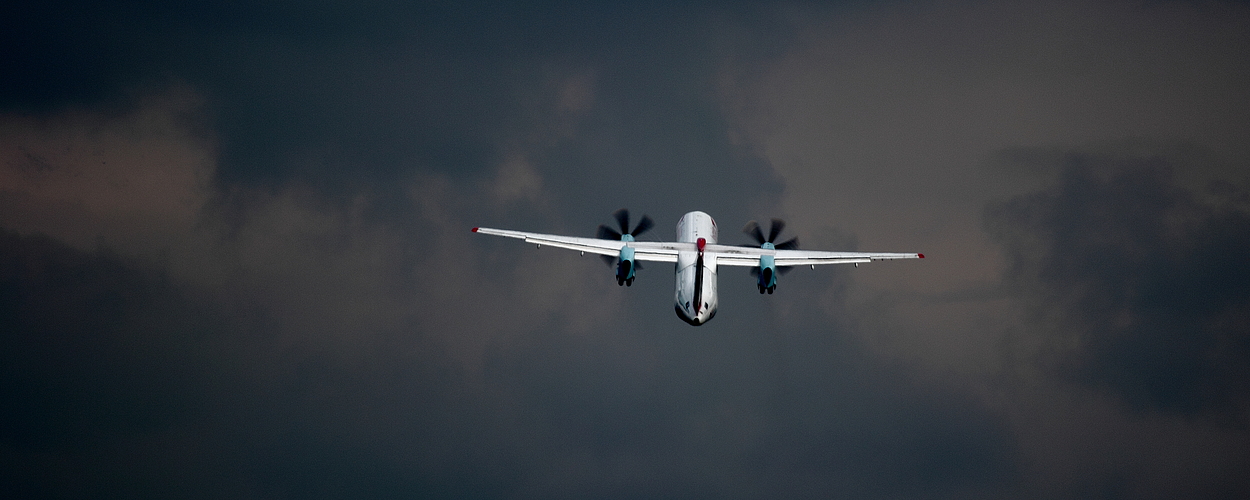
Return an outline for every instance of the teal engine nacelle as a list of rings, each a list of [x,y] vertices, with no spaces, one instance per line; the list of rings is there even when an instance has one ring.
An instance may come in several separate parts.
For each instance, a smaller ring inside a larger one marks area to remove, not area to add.
[[[777,283],[777,271],[774,256],[768,255],[762,255],[760,261],[757,278],[757,285],[761,294],[766,292],[772,294],[776,287]]]
[[[629,223],[629,211],[621,208],[612,214],[619,225],[619,231],[606,225],[600,225],[598,229],[597,238],[605,240],[618,240],[624,243],[616,259],[616,277],[619,285],[632,286],[636,270],[640,268],[635,259],[635,249],[628,245],[635,241],[636,237],[653,227],[654,223],[651,218],[645,215],[639,220],[638,225],[631,230]],[[613,260],[609,255],[602,255],[603,260],[610,266]]]
[[[636,274],[635,251],[633,247],[626,245],[621,247],[618,258],[616,277],[619,285],[631,286]],[[630,234],[625,234],[620,237],[622,241],[632,242],[634,239]]]
[[[761,249],[775,252],[779,250],[793,250],[798,248],[798,241],[797,237],[776,244],[776,239],[785,226],[785,221],[773,218],[766,238],[757,221],[749,221],[742,231],[753,237],[760,245]],[[772,294],[776,287],[778,270],[774,255],[761,255],[758,269],[750,269],[751,273],[757,277],[757,284],[761,294],[766,292]],[[788,270],[792,267],[785,267],[784,270]]]

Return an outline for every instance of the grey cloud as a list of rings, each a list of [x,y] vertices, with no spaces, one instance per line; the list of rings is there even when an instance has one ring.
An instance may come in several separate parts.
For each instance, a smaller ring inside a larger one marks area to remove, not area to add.
[[[1250,241],[1250,213],[1236,203],[1208,197],[1179,186],[1173,176],[1174,162],[1166,156],[1115,155],[1077,152],[1063,158],[1058,183],[1052,188],[993,205],[987,211],[987,228],[1006,249],[1009,265],[1007,279],[1012,289],[1033,305],[1038,318],[1054,318],[1056,368],[1082,382],[1111,389],[1136,407],[1186,413],[1241,412],[1250,393],[1245,381],[1250,373],[1250,332],[1244,311],[1250,304],[1250,267],[1243,255]],[[1244,192],[1222,182],[1221,196],[1244,196]]]
[[[1214,496],[1244,492],[1244,427],[1203,420],[1244,402],[1244,275],[1225,251],[1243,241],[1247,194],[1235,171],[1244,129],[1244,14],[1233,5],[1220,17],[1186,4],[962,4],[953,10],[937,4],[522,4],[300,3],[94,6],[65,2],[0,7],[6,66],[28,77],[0,82],[0,227],[0,318],[5,406],[0,456],[5,482],[32,496],[243,497],[921,497]],[[670,238],[677,216],[697,208],[717,216],[725,242],[746,242],[737,231],[745,221],[783,215],[809,248],[927,251],[926,261],[798,271],[784,276],[777,295],[760,297],[740,268],[721,271],[722,310],[715,321],[695,330],[672,317],[670,268],[649,265],[632,288],[618,288],[598,259],[469,233],[475,224],[587,236],[622,205],[656,218],[655,238]],[[1065,144],[1126,136],[1182,137],[1213,151],[1207,158],[1167,153],[1158,164],[1067,152]],[[35,181],[22,148],[61,168]],[[987,198],[1036,192],[998,205],[980,226]],[[1102,339],[1073,352],[1059,349],[1073,335]],[[1162,380],[1151,370],[1171,364],[1184,376]],[[1195,191],[1193,178],[1220,179],[1211,191]],[[1068,243],[1087,251],[1075,261],[1061,260]],[[1015,170],[985,171],[1002,160],[1025,164]],[[1075,379],[1055,378],[1056,368],[1074,367]]]
[[[998,481],[988,472],[1010,463],[1010,443],[998,419],[973,400],[938,386],[917,385],[907,369],[877,367],[837,330],[811,326],[819,317],[782,319],[780,337],[761,323],[748,335],[729,327],[700,337],[715,344],[686,342],[668,315],[639,315],[639,330],[618,319],[580,335],[556,322],[523,323],[506,336],[489,332],[524,315],[523,308],[509,308],[487,322],[443,323],[443,331],[373,323],[319,326],[290,319],[283,300],[262,297],[239,304],[236,289],[203,289],[173,282],[135,262],[102,253],[82,253],[43,238],[8,235],[4,238],[6,399],[4,451],[9,460],[37,473],[9,479],[18,492],[72,494],[108,488],[141,497],[187,493],[209,497],[243,495],[332,497],[363,494],[382,496],[421,494],[546,497],[608,496],[631,497],[678,493],[738,497],[788,491],[803,495],[889,491],[915,494]],[[467,368],[451,350],[454,337],[483,334],[464,327],[488,329],[480,370]],[[357,343],[351,354],[317,335],[347,335]],[[61,484],[67,477],[78,477],[79,492]],[[312,305],[327,301],[312,295],[297,299]],[[343,317],[333,309],[316,315]]]
[[[154,465],[141,459],[109,464],[120,456],[99,456],[102,449],[124,454],[126,445],[142,446],[142,436],[155,436],[196,423],[207,404],[202,379],[205,363],[199,350],[211,344],[204,337],[221,334],[220,319],[179,294],[179,288],[153,271],[137,271],[115,256],[84,254],[43,237],[24,238],[7,232],[0,236],[0,296],[4,296],[1,323],[3,327],[3,450],[6,462],[5,488],[26,496],[60,495],[78,496],[111,483],[118,485],[128,473],[138,477],[136,495],[154,486],[152,472],[134,469]]]
[[[624,178],[684,180],[690,171],[722,171],[732,180],[742,160],[728,155],[712,92],[715,82],[713,46],[694,26],[714,27],[718,10],[696,5],[513,5],[370,3],[349,8],[334,3],[254,5],[232,4],[184,8],[144,2],[101,6],[65,2],[23,6],[7,17],[16,73],[26,75],[0,96],[0,106],[13,111],[57,109],[67,104],[122,107],[136,93],[163,86],[170,79],[188,83],[209,96],[223,161],[216,174],[224,184],[244,183],[276,189],[293,175],[329,194],[344,194],[358,188],[382,191],[415,170],[461,177],[483,174],[512,155],[517,144],[554,119],[548,110],[534,115],[534,100],[559,100],[547,82],[552,67],[595,71],[600,95],[580,130],[584,136],[575,144],[568,141],[530,152],[561,178],[602,189],[629,184]],[[672,158],[677,145],[692,145],[688,157]],[[755,173],[744,180],[768,182],[768,174]],[[697,193],[700,202],[717,200],[713,194]],[[730,20],[745,14],[725,9]],[[728,48],[752,45],[743,39]]]

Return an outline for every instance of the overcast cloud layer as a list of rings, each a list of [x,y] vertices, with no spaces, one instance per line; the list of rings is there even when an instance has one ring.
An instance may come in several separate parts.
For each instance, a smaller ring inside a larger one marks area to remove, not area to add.
[[[448,5],[220,2],[196,6],[46,2],[0,7],[0,301],[0,487],[18,497],[239,498],[1246,498],[1250,484],[1250,103],[1250,6],[1228,2],[899,2],[836,3]],[[669,239],[681,214],[700,209],[718,218],[723,243],[747,243],[737,229],[749,219],[785,218],[806,249],[926,252],[926,260],[801,269],[782,277],[776,295],[759,295],[742,269],[721,270],[721,311],[712,323],[693,329],[672,314],[670,269],[649,264],[632,287],[621,288],[598,259],[469,233],[477,225],[588,236],[620,206],[657,219],[651,239]]]

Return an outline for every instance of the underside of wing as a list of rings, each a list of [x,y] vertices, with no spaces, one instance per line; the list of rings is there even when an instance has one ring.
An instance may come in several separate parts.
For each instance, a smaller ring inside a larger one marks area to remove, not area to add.
[[[833,252],[790,250],[778,250],[774,260],[777,266],[795,266],[825,264],[864,263],[880,260],[890,260],[924,258],[923,254],[915,253],[882,253],[860,252]]]
[[[577,237],[478,227],[472,230],[478,233],[520,239],[539,246],[547,246],[615,257],[620,254],[622,247],[627,246],[634,248],[634,258],[640,261],[663,262],[676,262],[678,252],[682,250],[694,250],[694,244],[670,242],[640,242]]]
[[[836,252],[801,250],[773,250],[751,247],[738,247],[722,245],[709,245],[708,251],[715,254],[717,265],[740,266],[759,266],[761,256],[772,256],[776,266],[793,266],[856,263],[866,263],[878,260],[924,258],[923,254],[915,253]]]

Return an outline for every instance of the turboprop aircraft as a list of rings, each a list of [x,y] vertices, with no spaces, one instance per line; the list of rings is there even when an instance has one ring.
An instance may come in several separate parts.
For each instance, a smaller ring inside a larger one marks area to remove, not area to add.
[[[881,260],[924,258],[922,253],[905,253],[838,252],[798,250],[797,238],[774,243],[786,223],[773,218],[767,238],[755,221],[749,222],[743,231],[754,237],[760,246],[735,246],[718,244],[718,226],[712,217],[701,211],[688,212],[677,222],[675,242],[638,241],[636,237],[653,227],[653,221],[646,214],[633,229],[629,229],[629,212],[623,208],[613,214],[619,225],[620,231],[601,224],[596,239],[477,227],[472,228],[473,232],[519,239],[538,246],[548,246],[598,254],[611,265],[616,264],[617,285],[632,286],[640,261],[676,263],[675,311],[682,320],[694,326],[702,325],[714,317],[718,309],[717,276],[718,266],[739,266],[751,268],[761,294],[772,294],[777,286],[777,275],[797,266],[814,266],[820,264],[858,264]]]

